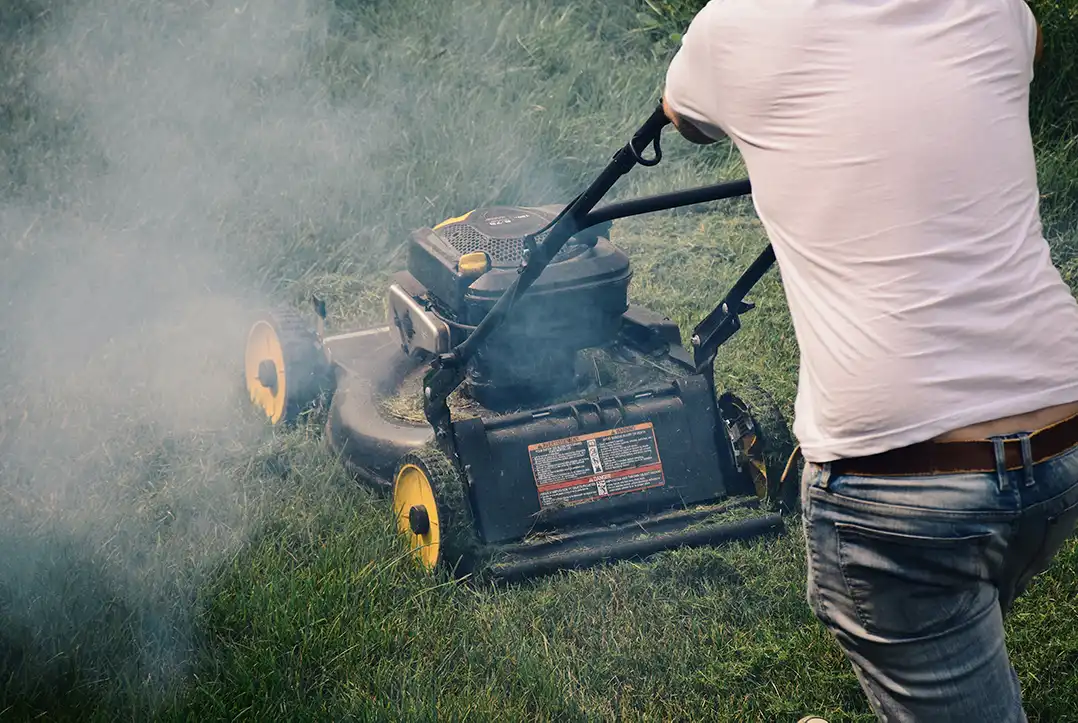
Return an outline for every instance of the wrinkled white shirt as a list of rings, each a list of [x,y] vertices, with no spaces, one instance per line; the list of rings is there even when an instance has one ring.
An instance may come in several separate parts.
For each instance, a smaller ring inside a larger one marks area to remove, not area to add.
[[[1050,259],[1038,211],[1039,190],[1027,111],[1036,35],[1035,19],[1023,0],[713,0],[694,18],[668,71],[665,94],[672,108],[714,138],[726,133],[744,157],[752,183],[754,205],[774,247],[801,354],[794,429],[806,459],[821,462],[902,447],[966,425],[1078,400],[1078,305]]]

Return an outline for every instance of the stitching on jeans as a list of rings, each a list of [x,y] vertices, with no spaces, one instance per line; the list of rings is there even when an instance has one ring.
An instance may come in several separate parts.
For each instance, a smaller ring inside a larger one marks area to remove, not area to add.
[[[874,542],[879,542],[905,545],[909,547],[916,547],[924,545],[937,547],[942,543],[957,545],[963,543],[976,543],[989,540],[994,535],[991,531],[953,537],[948,537],[921,535],[890,530],[877,529],[855,523],[836,521],[834,524],[839,531],[845,530],[854,536]]]
[[[816,545],[812,551],[812,558],[815,595],[820,616],[824,622],[831,626],[837,625],[830,605],[826,598],[822,593],[820,583],[822,577],[821,572],[822,566],[818,549],[820,545]]]
[[[820,523],[815,521],[817,517],[814,511],[811,499],[807,499],[805,503],[806,543],[808,547],[809,559],[815,589],[807,591],[814,596],[818,610],[818,614],[823,622],[829,625],[835,624],[833,615],[825,596],[821,594],[821,589],[820,585],[822,564],[821,565],[818,540],[813,540],[814,533],[818,534],[818,527]],[[805,490],[810,498],[813,489],[820,476],[820,471],[816,470],[805,482]]]
[[[837,526],[833,525],[834,534],[836,539],[839,561],[839,571],[843,580],[846,591],[846,594],[852,605],[859,623],[867,632],[872,633],[873,632],[867,622],[867,617],[857,596],[855,596],[846,571],[848,560],[848,556],[846,552],[846,544]]]
[[[845,585],[848,597],[852,604],[859,624],[870,634],[877,634],[881,631],[869,622],[868,617],[858,596],[854,594],[846,569],[849,558],[846,552],[847,545],[836,524],[834,527],[837,540],[840,564],[839,569]],[[983,558],[984,551],[990,542],[991,534],[982,535],[953,540],[957,542],[971,543],[978,549],[979,555]],[[955,611],[953,615],[966,614],[976,598],[975,594],[964,601],[961,607]],[[988,574],[982,560],[980,564],[982,568],[982,573]],[[851,530],[854,535],[858,534],[855,530]]]
[[[847,496],[835,491],[826,492],[817,490],[810,490],[809,493],[816,496],[815,502],[828,504],[838,509],[869,512],[878,515],[882,510],[893,516],[914,519],[928,512],[938,519],[968,520],[972,519],[1005,522],[1018,518],[1019,512],[1012,510],[943,510],[943,509],[895,505],[865,500]]]
[[[1030,557],[1032,561],[1042,560],[1050,536],[1061,519],[1078,507],[1078,499],[1075,499],[1058,513],[1047,518],[1042,535],[1035,554]],[[1021,572],[1014,576],[1012,590],[1008,591],[1011,605],[1029,584],[1035,576],[1044,570],[1043,566],[1038,570],[1036,562],[1031,562],[1022,568]]]
[[[870,704],[880,720],[886,720],[891,705],[894,701],[888,693],[867,670],[854,662],[855,674],[864,684],[867,689],[868,696]],[[889,705],[885,706],[884,700],[886,696]]]
[[[875,478],[898,478],[944,476],[964,474],[990,474],[995,470],[977,469],[944,469],[932,468],[931,470],[925,471],[903,472],[882,472],[876,473],[853,471],[843,471],[840,476],[845,476]],[[1021,469],[1021,466],[1014,468]]]

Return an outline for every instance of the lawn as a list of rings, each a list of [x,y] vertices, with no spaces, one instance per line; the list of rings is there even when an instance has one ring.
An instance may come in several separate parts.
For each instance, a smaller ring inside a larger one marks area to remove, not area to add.
[[[569,201],[652,110],[678,36],[699,3],[581,0],[212,0],[7,0],[0,12],[0,473],[0,720],[283,720],[794,721],[809,711],[836,721],[873,721],[848,665],[804,604],[803,546],[794,519],[781,539],[674,552],[502,589],[424,576],[401,555],[385,501],[356,486],[325,447],[319,417],[286,431],[269,429],[248,407],[240,378],[243,342],[251,312],[268,303],[302,304],[313,292],[327,300],[330,331],[381,318],[383,288],[409,230],[484,204]],[[612,237],[634,260],[632,297],[691,329],[767,242],[748,200],[617,222]],[[1047,231],[1064,278],[1078,290],[1078,148],[1078,3],[1035,1],[1046,28],[1046,60],[1037,73],[1033,111]],[[1009,624],[1010,644],[1033,721],[1078,720],[1078,543],[1073,542],[1019,604]],[[791,414],[798,356],[778,277],[772,272],[752,296],[758,307],[717,361],[720,387],[760,384]],[[740,158],[726,143],[701,150],[667,133],[662,165],[632,172],[613,198],[742,177]]]

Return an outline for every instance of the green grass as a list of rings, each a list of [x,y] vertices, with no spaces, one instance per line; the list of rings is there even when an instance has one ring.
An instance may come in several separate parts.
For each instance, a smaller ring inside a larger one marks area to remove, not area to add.
[[[317,418],[291,432],[267,430],[247,407],[236,377],[249,308],[273,299],[297,304],[313,291],[328,299],[333,330],[379,316],[384,279],[410,229],[486,203],[568,201],[651,110],[677,36],[698,2],[337,0],[340,14],[312,23],[295,2],[207,3],[21,0],[0,7],[0,285],[12,301],[0,313],[0,720],[643,720],[792,721],[811,711],[837,721],[872,721],[852,672],[804,604],[803,546],[797,531],[775,540],[676,552],[503,589],[458,584],[414,570],[392,534],[385,502],[354,485],[324,446]],[[690,329],[767,242],[748,202],[738,201],[616,223],[613,237],[634,259],[633,297]],[[1053,251],[1071,287],[1078,288],[1074,130],[1078,22],[1073,2],[1037,2],[1047,35],[1047,61],[1038,74],[1034,111],[1045,211]],[[1033,721],[1078,721],[1078,544],[1072,543],[1014,610],[1009,639]],[[758,307],[717,362],[724,385],[761,384],[791,413],[798,354],[778,278],[772,273],[752,296]],[[634,171],[615,195],[628,196],[740,176],[740,160],[725,144],[700,150],[669,136],[662,166]]]

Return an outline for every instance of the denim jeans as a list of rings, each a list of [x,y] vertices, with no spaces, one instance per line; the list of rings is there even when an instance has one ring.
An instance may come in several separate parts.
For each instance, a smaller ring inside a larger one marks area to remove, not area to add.
[[[831,474],[829,465],[806,462],[801,481],[803,528],[807,545],[807,600],[813,612],[842,646],[870,703],[881,721],[951,722],[990,721],[994,723],[1025,721],[1018,679],[1010,663],[1004,637],[1004,617],[1037,573],[1044,571],[1078,525],[1078,453],[1076,449],[1024,469],[986,474],[954,474],[919,477],[860,477]]]

